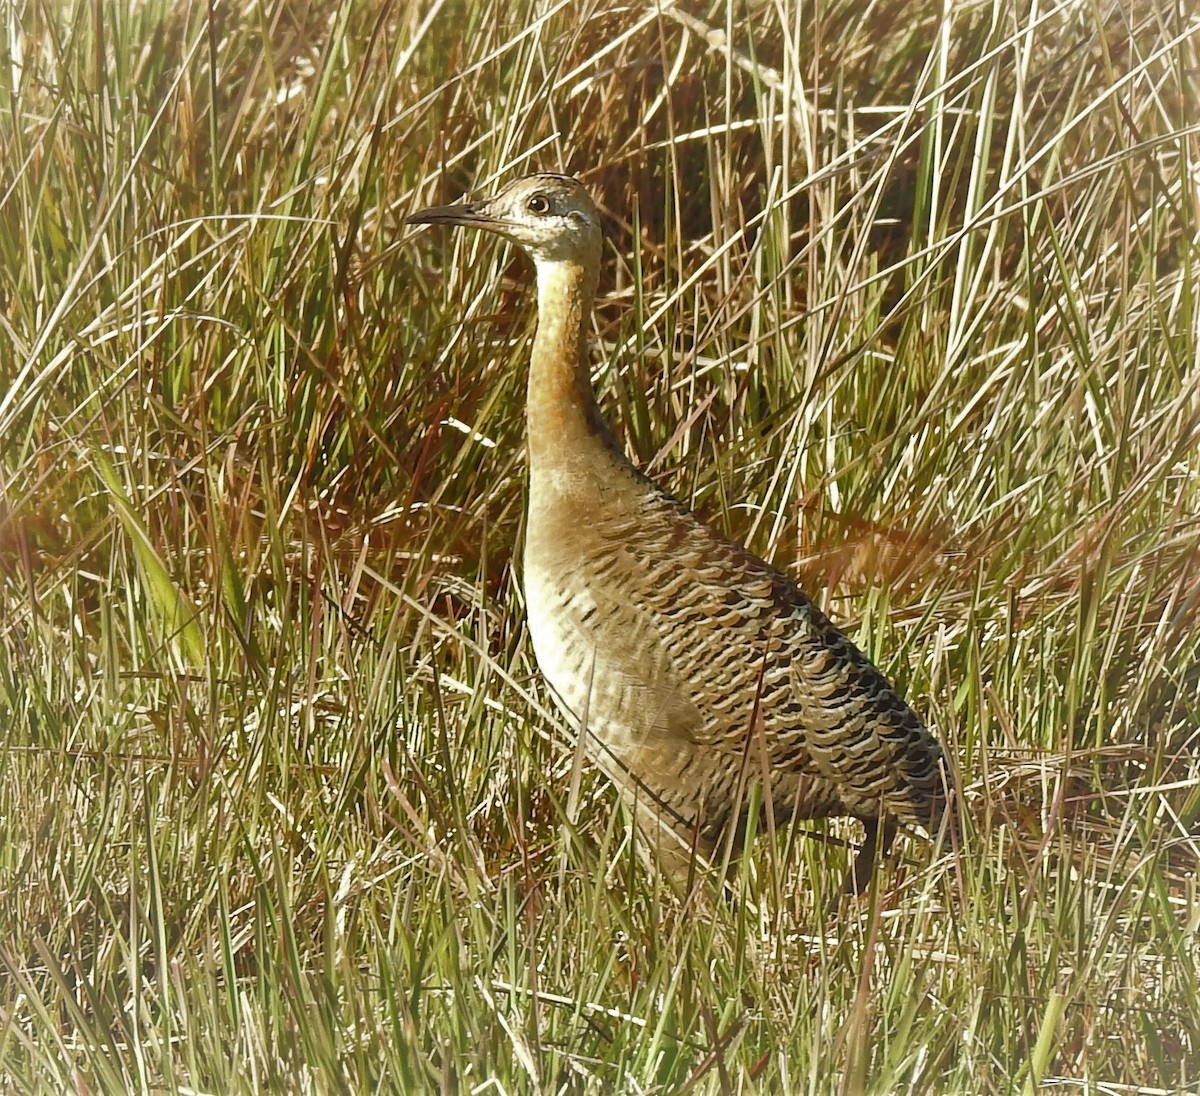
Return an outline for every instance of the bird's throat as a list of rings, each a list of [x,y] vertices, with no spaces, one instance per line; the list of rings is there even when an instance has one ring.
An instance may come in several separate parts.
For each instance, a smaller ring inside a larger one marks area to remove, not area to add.
[[[527,408],[530,468],[534,480],[545,477],[568,482],[594,468],[596,460],[610,460],[616,453],[612,436],[599,413],[591,383],[586,337],[596,285],[596,272],[582,263],[566,262],[538,262],[538,325],[531,356]]]

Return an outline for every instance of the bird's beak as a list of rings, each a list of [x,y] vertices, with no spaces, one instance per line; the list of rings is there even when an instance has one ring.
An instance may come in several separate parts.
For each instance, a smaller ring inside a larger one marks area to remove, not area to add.
[[[432,207],[421,210],[405,218],[404,223],[408,225],[445,224],[468,226],[500,231],[505,224],[487,213],[485,202],[476,202]]]

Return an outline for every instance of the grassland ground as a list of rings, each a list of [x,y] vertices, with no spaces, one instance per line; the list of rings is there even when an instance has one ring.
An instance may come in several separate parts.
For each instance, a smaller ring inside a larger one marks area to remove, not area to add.
[[[641,4],[516,0],[71,4],[10,0],[0,85],[0,1088],[7,1092],[1187,1093],[1199,1090],[1200,403],[1198,13],[1170,0]],[[532,664],[514,558],[523,519],[523,371],[532,320],[529,268],[495,241],[400,229],[404,214],[536,168],[577,172],[601,202],[609,232],[593,341],[600,400],[630,453],[656,480],[799,580],[892,677],[949,746],[965,789],[964,843],[953,857],[906,839],[869,900],[832,923],[823,913],[845,866],[852,826],[759,834],[724,903],[683,904],[637,861],[611,790],[575,759]]]

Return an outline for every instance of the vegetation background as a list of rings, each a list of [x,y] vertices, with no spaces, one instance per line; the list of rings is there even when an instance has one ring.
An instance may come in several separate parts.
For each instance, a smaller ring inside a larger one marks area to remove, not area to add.
[[[617,5],[590,0],[5,2],[0,98],[0,1086],[6,1092],[1176,1093],[1200,1089],[1198,666],[1200,594],[1199,14],[1182,0],[695,0]],[[802,581],[897,681],[950,747],[965,785],[966,842],[956,859],[909,840],[870,899],[831,923],[823,915],[854,828],[760,836],[727,901],[680,905],[632,855],[612,791],[589,773],[572,801],[571,746],[531,663],[513,557],[522,526],[524,363],[532,321],[529,267],[492,238],[401,229],[404,214],[534,169],[578,172],[602,203],[610,231],[595,329],[597,386],[631,453],[663,484]]]

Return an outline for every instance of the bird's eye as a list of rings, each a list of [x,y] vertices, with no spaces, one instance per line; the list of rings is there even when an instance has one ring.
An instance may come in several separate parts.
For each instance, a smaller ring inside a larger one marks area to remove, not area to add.
[[[532,212],[538,214],[544,214],[550,211],[550,204],[547,198],[540,194],[536,194],[527,199],[527,209]]]

